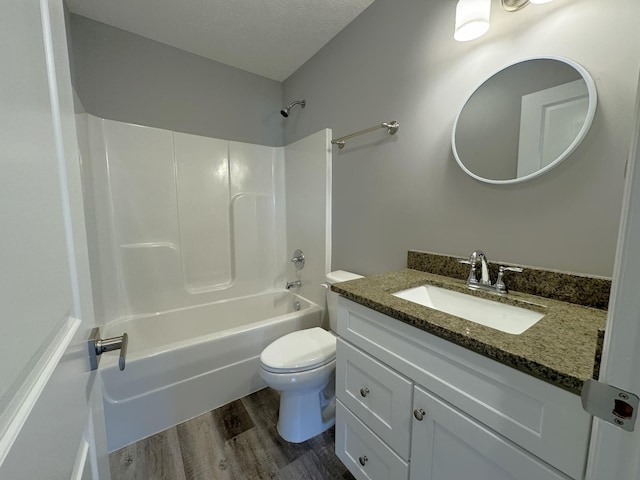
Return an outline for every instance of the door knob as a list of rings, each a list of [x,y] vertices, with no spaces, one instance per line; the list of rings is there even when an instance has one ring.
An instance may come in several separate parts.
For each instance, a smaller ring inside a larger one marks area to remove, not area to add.
[[[415,418],[419,421],[422,421],[424,417],[426,414],[425,410],[421,409],[415,409],[413,413]]]
[[[124,332],[122,336],[105,339],[100,339],[100,331],[98,327],[95,327],[91,332],[88,342],[88,346],[91,370],[97,369],[99,363],[100,355],[105,352],[117,350],[120,350],[118,365],[121,371],[125,370],[126,357],[128,342],[128,334]]]

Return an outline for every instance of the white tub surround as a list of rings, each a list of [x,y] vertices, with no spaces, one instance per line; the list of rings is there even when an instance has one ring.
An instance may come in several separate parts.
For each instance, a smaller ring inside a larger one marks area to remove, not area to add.
[[[305,267],[301,270],[296,270],[294,264],[289,261],[286,271],[288,281],[301,280],[301,286],[297,293],[321,305],[325,305],[325,290],[319,286],[324,283],[326,274],[331,270],[331,191],[332,187],[331,138],[331,130],[325,129],[284,147],[285,169],[284,173],[285,177],[287,255],[289,260],[295,249],[302,249],[305,255]]]
[[[275,288],[284,282],[283,269],[286,258],[283,149],[228,141],[89,117],[91,171],[96,223],[99,234],[98,257],[93,263],[95,273],[100,279],[105,308],[103,314],[107,322],[125,316],[154,313],[258,293]]]
[[[119,318],[165,311],[254,294],[283,287],[287,281],[300,280],[302,285],[298,293],[321,305],[325,294],[321,286],[330,265],[331,167],[330,130],[323,130],[285,147],[270,147],[199,136],[102,119],[87,115],[89,147],[83,156],[84,189],[92,207],[87,213],[97,241],[91,259],[98,318],[106,323]],[[289,261],[294,249],[302,249],[307,259],[306,267],[298,272]]]

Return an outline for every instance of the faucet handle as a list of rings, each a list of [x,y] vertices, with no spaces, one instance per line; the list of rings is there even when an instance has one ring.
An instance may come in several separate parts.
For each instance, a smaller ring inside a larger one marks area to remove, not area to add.
[[[507,293],[508,290],[503,280],[503,276],[506,271],[519,272],[523,272],[523,269],[519,267],[505,266],[501,265],[499,267],[497,279],[495,285],[495,291],[502,293]]]
[[[500,266],[499,269],[499,274],[500,272],[504,273],[506,271],[521,272],[519,273],[523,272],[523,269],[519,267],[505,266]]]
[[[296,249],[294,253],[292,258],[290,260],[295,266],[296,270],[299,270],[305,267],[305,257],[303,253],[300,249]]]
[[[468,286],[469,285],[473,285],[478,283],[478,282],[476,274],[476,266],[475,262],[470,259],[472,258],[468,259],[458,259],[459,264],[464,264],[469,265],[471,266],[467,281]]]

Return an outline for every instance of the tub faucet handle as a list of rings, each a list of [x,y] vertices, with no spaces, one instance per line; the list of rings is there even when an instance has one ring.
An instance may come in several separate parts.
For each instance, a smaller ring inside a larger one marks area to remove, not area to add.
[[[91,370],[97,369],[102,353],[115,350],[120,350],[118,364],[121,371],[125,370],[127,347],[128,349],[128,334],[124,332],[122,336],[105,339],[100,339],[100,329],[97,327],[92,330],[88,342],[88,346]]]
[[[295,265],[296,270],[299,270],[305,267],[305,257],[303,253],[300,249],[296,249],[298,250],[295,250],[293,256],[290,261]]]

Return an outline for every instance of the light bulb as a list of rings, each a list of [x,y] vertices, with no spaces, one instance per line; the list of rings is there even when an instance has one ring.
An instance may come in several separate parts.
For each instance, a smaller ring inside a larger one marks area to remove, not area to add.
[[[454,39],[458,41],[468,41],[479,37],[488,31],[490,24],[490,14],[491,0],[459,0],[456,9],[456,13]]]

